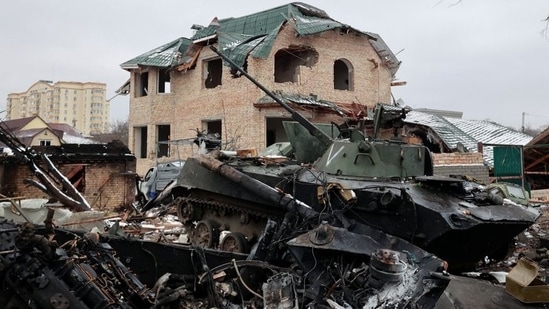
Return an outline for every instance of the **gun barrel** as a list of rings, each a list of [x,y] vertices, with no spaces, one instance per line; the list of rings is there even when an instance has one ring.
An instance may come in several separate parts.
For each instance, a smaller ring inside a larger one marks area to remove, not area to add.
[[[309,132],[309,133],[317,138],[324,144],[327,146],[332,143],[332,139],[318,128],[311,122],[289,106],[288,104],[278,97],[264,86],[257,81],[242,68],[218,50],[213,46],[209,47],[224,60],[228,62],[232,67],[247,78],[258,87],[285,109],[290,113],[292,118],[306,128]]]

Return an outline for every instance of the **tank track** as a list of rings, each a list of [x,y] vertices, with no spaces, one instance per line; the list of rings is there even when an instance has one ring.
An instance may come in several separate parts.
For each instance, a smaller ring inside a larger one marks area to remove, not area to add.
[[[199,209],[209,210],[217,214],[221,218],[232,213],[238,213],[242,216],[252,217],[256,219],[265,219],[282,216],[281,214],[274,209],[266,209],[267,207],[249,202],[215,194],[210,192],[205,192],[197,191],[185,196],[179,196],[174,200],[179,218],[183,222],[193,218],[189,218],[190,213]],[[190,205],[192,209],[185,211],[182,207],[186,205]]]

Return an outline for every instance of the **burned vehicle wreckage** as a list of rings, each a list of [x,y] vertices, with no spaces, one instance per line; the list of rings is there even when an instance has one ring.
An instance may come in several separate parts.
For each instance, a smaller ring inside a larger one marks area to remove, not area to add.
[[[359,126],[332,124],[327,130],[308,121],[285,102],[267,89],[225,55],[212,47],[215,52],[290,113],[295,122],[283,122],[296,159],[273,164],[257,158],[227,157],[221,152],[211,153],[206,157],[192,157],[187,160],[178,179],[166,188],[165,192],[145,205],[145,209],[167,203],[176,207],[181,221],[188,224],[195,241],[207,247],[215,247],[219,233],[229,233],[220,244],[221,249],[236,246],[240,252],[251,246],[270,217],[282,218],[284,214],[273,208],[252,190],[245,190],[239,181],[234,182],[220,175],[212,165],[229,166],[250,178],[293,196],[321,214],[328,214],[337,219],[348,229],[359,223],[408,241],[436,255],[449,263],[450,268],[462,271],[487,256],[498,258],[506,254],[515,236],[532,224],[539,215],[536,211],[523,206],[503,203],[503,198],[460,178],[434,176],[430,151],[426,146],[403,143],[400,139],[382,140],[377,137],[380,128],[393,128],[396,136],[406,114],[406,109],[378,103],[374,111],[374,132],[372,137],[367,137]],[[326,132],[338,132],[331,138]],[[212,160],[223,163],[204,163]],[[198,221],[196,227],[190,225]]]
[[[258,158],[227,157],[217,151],[188,158],[182,168],[178,179],[167,186],[160,194],[143,204],[135,203],[135,210],[141,213],[154,209],[163,211],[175,208],[188,233],[188,244],[152,242],[126,236],[114,226],[106,233],[69,231],[57,228],[47,221],[43,227],[5,221],[0,224],[0,272],[3,282],[0,304],[3,308],[410,308],[433,308],[450,281],[445,260],[451,263],[471,262],[500,248],[533,222],[537,215],[517,206],[494,204],[498,199],[482,192],[466,191],[463,180],[432,176],[432,165],[429,152],[425,147],[369,138],[353,127],[335,126],[340,138],[331,138],[258,83],[244,71],[236,68],[290,112],[297,123],[285,123],[289,139],[307,137],[301,145],[293,141],[296,159],[267,165]],[[45,185],[43,189],[80,212],[88,204],[64,182],[62,190],[57,191],[34,162],[39,157],[29,151],[16,151]],[[376,122],[392,126],[398,123],[405,113],[378,105]],[[2,141],[15,149],[22,149],[7,132],[1,132]]]
[[[201,220],[190,230],[195,242],[187,244],[153,242],[125,235],[115,224],[107,232],[68,230],[56,227],[52,219],[56,207],[48,208],[48,215],[43,224],[28,222],[21,224],[5,220],[0,222],[0,275],[3,279],[0,295],[0,307],[7,308],[316,308],[433,308],[450,281],[444,261],[408,242],[360,223],[351,224],[347,218],[337,213],[319,211],[290,195],[248,176],[210,156],[204,155],[195,158],[221,181],[238,183],[239,193],[247,197],[232,196],[230,204],[218,198],[214,192],[204,192],[199,201],[208,204],[204,209],[195,208],[191,215],[215,209],[218,214],[226,213],[225,228],[233,225],[229,206],[247,210],[237,219],[242,225],[251,224],[250,233],[257,233],[253,242],[243,242],[242,233],[227,234],[219,239],[217,222]],[[76,212],[84,212],[91,209],[86,200],[56,168],[45,153],[40,154],[19,142],[16,137],[0,126],[0,139],[27,166],[38,181],[32,179],[27,182],[51,196],[52,200]],[[141,210],[153,206],[164,207],[163,203],[152,203]],[[181,218],[186,218],[185,211],[181,209]],[[163,191],[156,201],[166,196]]]

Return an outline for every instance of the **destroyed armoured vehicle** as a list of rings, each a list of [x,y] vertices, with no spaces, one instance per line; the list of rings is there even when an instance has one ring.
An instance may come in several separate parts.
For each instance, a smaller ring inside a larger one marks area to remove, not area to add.
[[[471,189],[466,180],[433,175],[433,164],[429,149],[421,145],[403,143],[400,139],[380,140],[377,132],[382,128],[400,128],[406,115],[406,110],[393,106],[378,104],[374,116],[374,134],[368,138],[358,127],[333,125],[326,131],[307,120],[222,54],[217,53],[288,111],[296,122],[284,122],[285,129],[295,151],[295,160],[272,164],[258,158],[225,158],[223,163],[278,190],[288,193],[312,207],[318,212],[333,215],[350,228],[357,223],[368,225],[386,233],[405,239],[448,261],[454,269],[470,265],[487,256],[494,257],[505,254],[514,237],[533,223],[539,214],[524,207],[501,203],[502,199],[479,189]],[[194,240],[208,247],[216,246],[219,235],[225,235],[219,246],[224,250],[245,250],[253,243],[269,218],[284,215],[279,210],[271,207],[260,196],[243,189],[238,182],[228,181],[203,165],[200,158],[189,158],[178,179],[162,197],[171,196],[177,206],[180,219],[184,222],[195,222]],[[324,132],[338,132],[332,136]]]

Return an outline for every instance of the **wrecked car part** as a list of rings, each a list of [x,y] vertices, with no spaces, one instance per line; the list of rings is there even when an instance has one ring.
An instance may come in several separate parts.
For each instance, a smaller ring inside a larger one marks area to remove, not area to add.
[[[0,270],[3,279],[1,297],[2,307],[33,308],[134,308],[151,305],[154,299],[153,293],[123,264],[114,256],[114,252],[108,244],[98,242],[98,235],[80,236],[72,234],[73,238],[61,246],[42,235],[35,234],[34,226],[29,223],[19,227],[9,221],[2,221],[0,225],[2,229],[2,237],[0,237],[0,249],[14,251],[0,256],[2,263]]]
[[[387,235],[364,225],[359,225],[355,233],[323,223],[319,227],[288,241],[289,250],[304,271],[303,279],[309,283],[305,292],[306,297],[318,301],[326,297],[347,303],[354,308],[375,308],[379,307],[410,308],[432,308],[450,280],[441,273],[444,269],[441,260],[413,245],[401,239]],[[425,288],[432,291],[425,294]]]
[[[380,249],[373,253],[370,259],[370,269],[372,276],[380,280],[391,282],[400,282],[403,278],[404,273],[406,269],[406,264],[400,261],[399,252],[391,250],[385,249]]]
[[[266,283],[263,283],[262,287],[264,303],[264,308],[272,309],[293,308],[298,308],[299,304],[297,298],[296,286],[292,275],[288,273],[280,273],[269,278]]]

